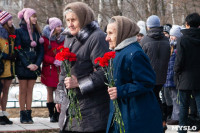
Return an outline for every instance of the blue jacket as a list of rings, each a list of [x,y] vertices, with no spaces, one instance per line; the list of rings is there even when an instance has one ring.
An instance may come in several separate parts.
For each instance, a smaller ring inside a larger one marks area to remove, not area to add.
[[[43,44],[40,44],[39,41],[40,36],[39,33],[34,30],[32,34],[34,42],[35,40],[37,44],[37,46],[33,48],[32,49],[31,44],[30,46],[31,42],[27,28],[26,24],[21,24],[21,27],[15,31],[16,33],[15,45],[17,46],[21,45],[21,49],[22,48],[18,53],[18,57],[16,63],[16,76],[30,79],[28,78],[37,78],[37,76],[39,76],[41,71],[40,68],[40,66],[43,60],[44,52],[44,48]],[[29,69],[26,67],[32,63],[32,64],[36,64],[38,66],[37,73],[29,70]]]
[[[139,44],[135,40],[130,44],[125,46],[125,47],[118,50],[115,49],[116,53],[116,56],[113,63],[114,67],[114,74],[115,84],[117,88],[117,99],[122,116],[123,121],[125,126],[125,133],[163,133],[162,122],[162,118],[160,109],[156,98],[153,92],[153,88],[156,81],[155,74],[150,64],[149,58],[147,56],[143,51]],[[107,133],[116,133],[120,132],[117,130],[116,123],[112,127],[112,122],[114,111],[113,101],[110,101],[110,112],[107,127]],[[125,43],[130,42],[130,38],[125,40],[118,45]]]
[[[169,63],[168,64],[168,68],[166,82],[164,85],[165,88],[170,87],[171,88],[175,88],[176,87],[174,81],[174,68],[173,70],[176,56],[176,52],[175,54],[176,49],[174,49],[171,56],[170,57]]]

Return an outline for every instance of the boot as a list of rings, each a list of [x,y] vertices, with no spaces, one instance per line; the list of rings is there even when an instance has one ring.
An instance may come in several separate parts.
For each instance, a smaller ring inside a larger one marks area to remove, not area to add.
[[[25,110],[21,110],[23,111],[20,111],[20,122],[23,124],[27,124],[28,123],[27,119],[27,115]]]
[[[3,116],[0,116],[0,125],[5,125],[6,124],[4,120],[3,121]]]
[[[57,122],[56,118],[54,114],[55,103],[51,102],[47,103],[46,104],[48,108],[50,120],[50,122]]]
[[[55,109],[54,117],[56,120],[57,123],[59,121],[59,117],[60,113],[58,112],[57,111],[56,106]]]
[[[35,122],[33,122],[31,114],[32,114],[32,110],[26,110],[27,118],[28,124],[33,124]]]
[[[3,115],[3,120],[4,120],[6,124],[13,124],[13,122],[9,120],[7,116],[9,116],[8,112],[4,111],[2,111]]]
[[[167,119],[171,119],[172,114],[173,110],[173,106],[167,106]]]

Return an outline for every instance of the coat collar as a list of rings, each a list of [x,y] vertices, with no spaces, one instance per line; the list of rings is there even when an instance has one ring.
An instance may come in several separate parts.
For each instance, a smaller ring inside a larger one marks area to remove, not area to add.
[[[137,41],[137,40],[136,36],[134,36],[129,38],[128,38],[124,40],[119,44],[118,43],[117,47],[114,48],[114,51],[120,50],[135,42]]]
[[[8,33],[6,29],[0,24],[0,37],[6,39],[8,39]]]
[[[49,25],[46,25],[43,30],[43,36],[44,36],[50,40],[51,41],[56,41],[56,40],[60,42],[63,42],[65,38],[65,36],[63,35],[59,36],[61,37],[57,39],[56,36],[51,36],[53,37],[49,38],[50,37],[50,33],[51,31]],[[61,33],[64,31],[64,28],[62,28]]]
[[[76,36],[77,40],[81,42],[83,44],[93,32],[94,31],[99,28],[99,26],[97,22],[96,21],[92,21],[91,23],[87,25],[79,31],[77,35]]]

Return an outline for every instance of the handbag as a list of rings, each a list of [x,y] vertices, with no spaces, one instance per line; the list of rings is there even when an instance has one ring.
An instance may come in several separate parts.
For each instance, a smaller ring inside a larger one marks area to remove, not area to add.
[[[1,58],[0,59],[0,75],[2,75],[4,71],[4,64]]]

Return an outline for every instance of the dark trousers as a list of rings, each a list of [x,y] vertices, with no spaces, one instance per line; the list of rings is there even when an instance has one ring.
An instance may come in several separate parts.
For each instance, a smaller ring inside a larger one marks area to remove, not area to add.
[[[160,97],[159,94],[163,86],[164,85],[155,85],[154,89],[153,90],[156,97],[160,106],[161,111],[162,113],[162,117],[163,121],[166,121],[166,116],[163,115],[162,102]]]
[[[189,100],[192,94],[193,94],[194,97],[196,102],[198,114],[200,114],[200,90],[179,90],[180,107],[179,122],[179,126],[188,126],[188,113],[190,104],[190,100]],[[188,132],[184,130],[184,131],[179,130],[178,132],[181,133],[186,133]]]

